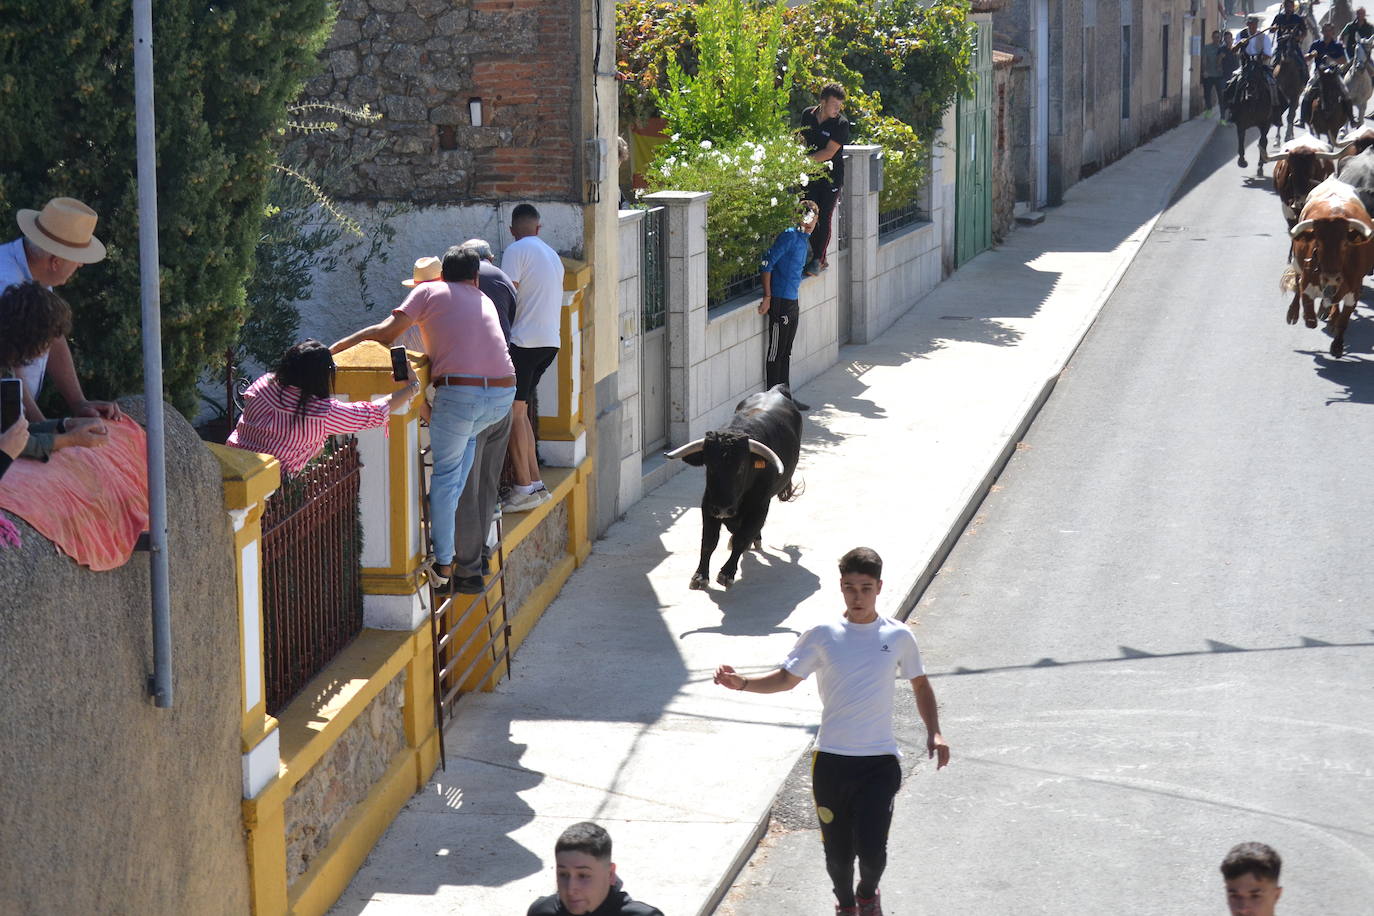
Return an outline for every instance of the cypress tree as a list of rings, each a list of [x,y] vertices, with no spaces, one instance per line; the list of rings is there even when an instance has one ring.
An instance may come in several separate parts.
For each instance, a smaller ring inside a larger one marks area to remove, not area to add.
[[[197,379],[233,341],[246,315],[245,294],[263,218],[265,193],[288,103],[317,68],[318,53],[334,20],[332,0],[229,0],[221,3],[157,0],[153,7],[164,372],[168,397],[185,413],[194,411]],[[106,397],[142,390],[131,0],[6,0],[0,7],[0,235],[0,241],[19,235],[13,217],[19,208],[39,208],[52,196],[71,196],[86,202],[100,214],[97,234],[109,248],[106,261],[82,268],[61,291],[75,313],[71,342],[87,396]]]

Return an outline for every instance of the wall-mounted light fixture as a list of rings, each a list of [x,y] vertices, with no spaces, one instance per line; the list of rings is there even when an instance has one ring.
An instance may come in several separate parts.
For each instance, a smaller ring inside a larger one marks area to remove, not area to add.
[[[479,97],[469,97],[468,104],[470,115],[470,122],[473,127],[481,127],[483,123],[482,108],[482,99]]]

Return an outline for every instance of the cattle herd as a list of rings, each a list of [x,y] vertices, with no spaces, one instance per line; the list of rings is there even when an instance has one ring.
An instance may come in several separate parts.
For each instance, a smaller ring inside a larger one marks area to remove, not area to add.
[[[1281,279],[1281,287],[1293,295],[1287,311],[1287,322],[1294,325],[1301,315],[1307,327],[1316,328],[1319,319],[1327,321],[1332,340],[1329,353],[1338,358],[1344,355],[1346,328],[1358,302],[1364,277],[1374,272],[1374,129],[1366,129],[1338,150],[1313,136],[1292,140],[1275,158],[1273,177],[1291,237],[1290,259]]]

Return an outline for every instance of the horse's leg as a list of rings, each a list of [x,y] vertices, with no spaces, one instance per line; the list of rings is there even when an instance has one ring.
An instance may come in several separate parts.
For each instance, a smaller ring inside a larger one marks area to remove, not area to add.
[[[1238,161],[1238,166],[1244,169],[1247,165],[1244,150],[1244,140],[1246,129],[1244,125],[1237,119],[1235,126],[1237,139]]]
[[[1256,176],[1263,176],[1263,167],[1268,160],[1267,151],[1267,125],[1262,125],[1260,129],[1260,134],[1258,142],[1258,158]]]

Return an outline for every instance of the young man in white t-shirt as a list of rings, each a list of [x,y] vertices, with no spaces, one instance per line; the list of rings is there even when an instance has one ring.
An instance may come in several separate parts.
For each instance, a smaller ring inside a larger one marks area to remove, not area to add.
[[[920,716],[927,729],[927,755],[937,759],[937,770],[948,764],[950,751],[940,732],[936,699],[924,671],[915,637],[905,624],[878,615],[875,604],[882,587],[882,560],[874,550],[862,547],[847,552],[839,561],[840,585],[846,607],[844,619],[814,627],[801,636],[781,667],[762,677],[744,677],[726,664],[716,670],[714,682],[731,689],[767,694],[789,690],[817,671],[823,710],[813,758],[812,782],[827,866],[837,900],[836,913],[845,916],[882,916],[878,885],[886,863],[886,848],[894,798],[902,779],[892,721],[896,677],[910,680]],[[854,861],[857,855],[860,882],[854,887]]]
[[[516,371],[516,389],[508,448],[515,480],[511,494],[502,505],[503,512],[520,512],[535,508],[551,498],[540,477],[533,427],[529,417],[528,404],[542,376],[555,360],[560,346],[564,270],[560,256],[537,236],[541,228],[539,212],[532,204],[520,204],[513,210],[510,231],[515,241],[503,251],[501,268],[511,279],[517,290],[516,312],[511,326],[509,351]]]

